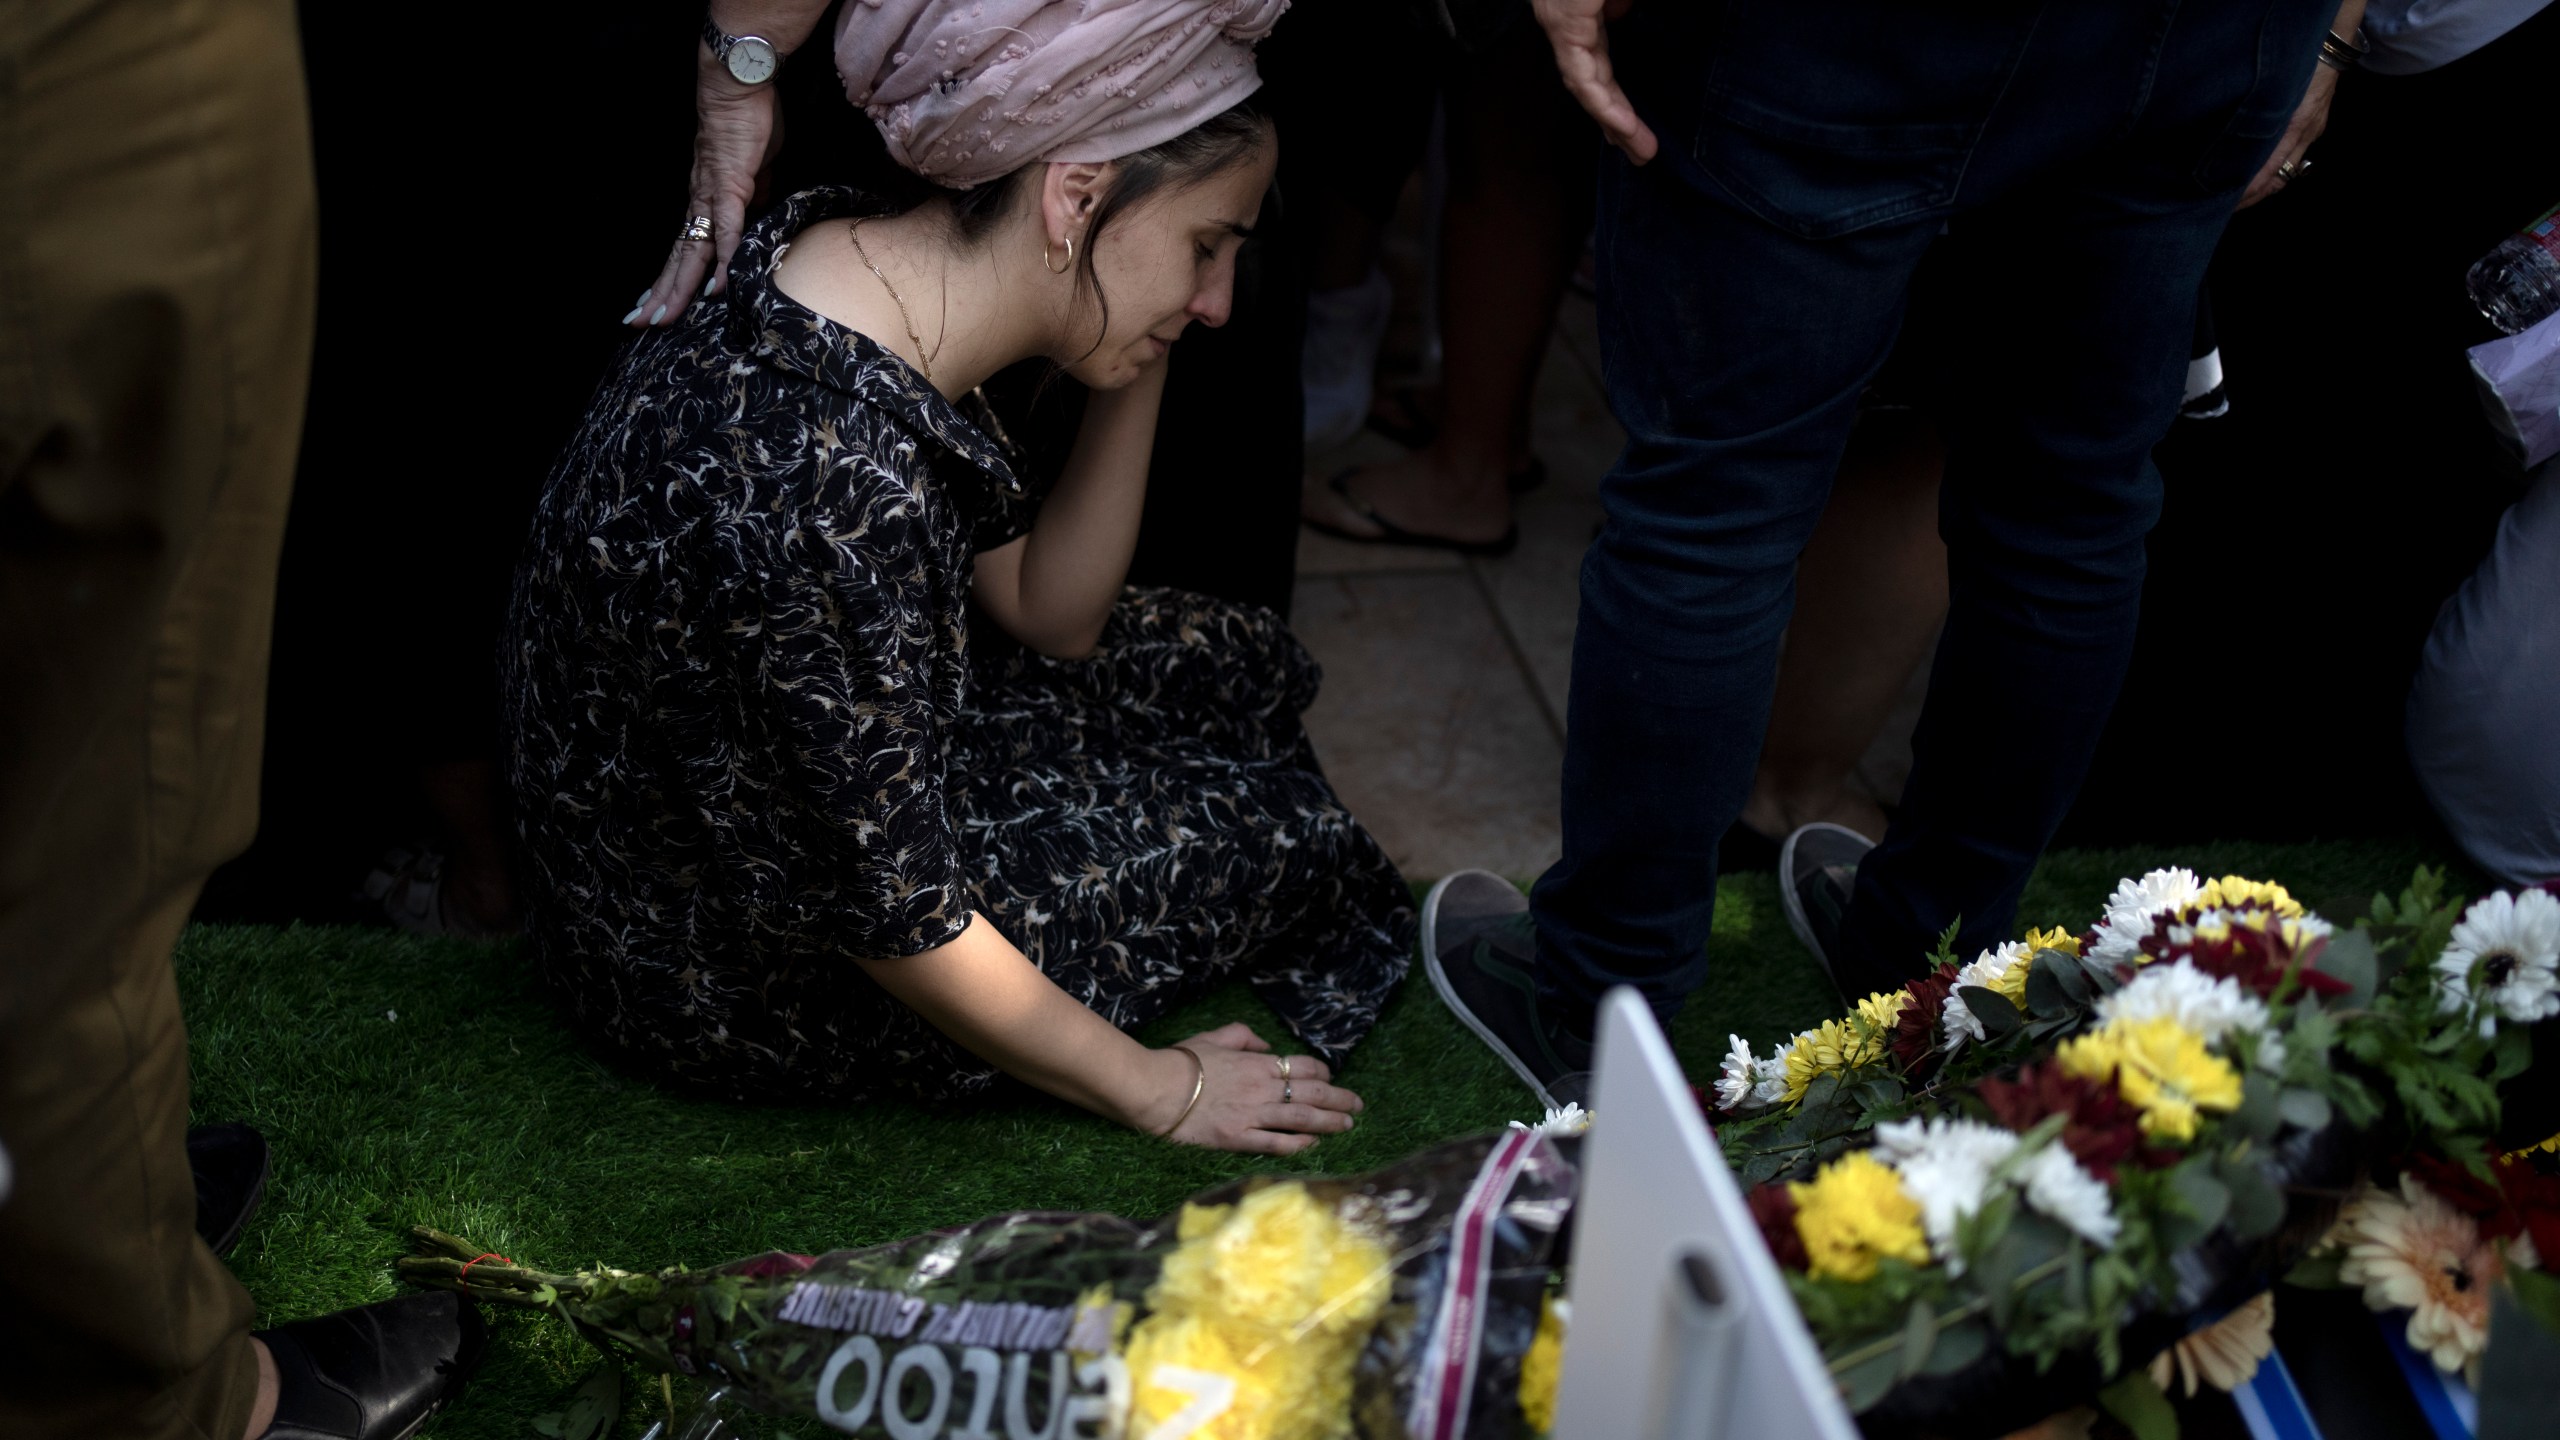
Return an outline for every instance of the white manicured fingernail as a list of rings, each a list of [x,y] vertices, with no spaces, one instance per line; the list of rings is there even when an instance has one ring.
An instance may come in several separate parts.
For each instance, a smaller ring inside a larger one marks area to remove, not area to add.
[[[668,307],[660,304],[651,315],[648,323],[652,326],[661,325],[666,318],[668,313]]]
[[[627,326],[640,317],[643,312],[641,307],[636,306],[621,319],[620,324]]]
[[[706,298],[716,293],[718,285],[718,276],[707,278],[700,293]]]
[[[654,291],[654,287],[642,291],[635,302],[635,310],[646,307]]]

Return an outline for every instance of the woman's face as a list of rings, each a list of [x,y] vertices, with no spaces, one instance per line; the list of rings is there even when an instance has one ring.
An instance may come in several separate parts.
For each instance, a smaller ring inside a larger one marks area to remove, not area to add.
[[[1094,389],[1114,389],[1133,383],[1147,366],[1163,361],[1172,344],[1193,321],[1217,327],[1229,318],[1238,251],[1256,221],[1276,165],[1276,143],[1267,137],[1252,157],[1192,185],[1159,191],[1118,215],[1105,230],[1093,256],[1095,279],[1108,302],[1108,326],[1089,355],[1080,352],[1104,314],[1089,294],[1079,305],[1077,353],[1061,358],[1067,373]]]

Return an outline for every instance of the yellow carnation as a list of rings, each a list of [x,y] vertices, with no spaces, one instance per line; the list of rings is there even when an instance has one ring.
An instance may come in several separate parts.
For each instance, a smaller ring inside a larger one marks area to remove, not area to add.
[[[1330,1440],[1349,1435],[1353,1364],[1391,1293],[1391,1258],[1382,1243],[1316,1201],[1303,1184],[1285,1181],[1256,1190],[1232,1206],[1186,1206],[1178,1225],[1179,1247],[1169,1255],[1146,1299],[1150,1312],[1131,1333],[1125,1357],[1133,1387],[1129,1433],[1142,1435],[1213,1390],[1232,1384],[1232,1398],[1193,1434],[1205,1440]]]
[[[1521,1411],[1527,1430],[1535,1436],[1552,1432],[1566,1326],[1565,1306],[1553,1296],[1547,1296],[1542,1305],[1540,1319],[1531,1345],[1523,1358],[1518,1393]]]
[[[1789,1192],[1796,1205],[1795,1225],[1807,1251],[1810,1274],[1861,1282],[1873,1277],[1880,1258],[1891,1257],[1917,1265],[1929,1260],[1919,1205],[1904,1189],[1897,1174],[1865,1151],[1853,1151],[1822,1167],[1811,1183],[1789,1182]]]
[[[2067,1074],[2102,1080],[2112,1073],[2124,1099],[2142,1111],[2141,1130],[2155,1139],[2191,1140],[2202,1110],[2229,1112],[2242,1101],[2241,1077],[2232,1064],[2210,1053],[2201,1037],[2167,1015],[2135,1021],[2120,1020],[2063,1043],[2057,1055]]]
[[[2247,905],[2257,905],[2287,919],[2298,918],[2304,914],[2304,907],[2279,883],[2252,880],[2234,874],[2205,882],[2186,911],[2191,914],[2208,909],[2237,909]]]

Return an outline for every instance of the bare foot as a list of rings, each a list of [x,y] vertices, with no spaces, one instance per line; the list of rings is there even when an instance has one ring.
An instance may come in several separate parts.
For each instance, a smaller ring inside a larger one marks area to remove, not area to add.
[[[1411,452],[1399,459],[1353,470],[1337,488],[1329,477],[1308,476],[1302,487],[1302,516],[1351,535],[1384,538],[1368,511],[1404,532],[1470,544],[1489,544],[1501,540],[1513,523],[1506,477],[1499,469],[1465,470],[1439,463],[1433,450]]]

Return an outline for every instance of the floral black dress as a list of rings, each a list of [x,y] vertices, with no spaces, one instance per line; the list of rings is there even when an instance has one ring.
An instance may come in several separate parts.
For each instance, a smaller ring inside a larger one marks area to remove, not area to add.
[[[892,353],[782,295],[771,274],[790,237],[817,220],[877,207],[851,190],[796,195],[744,237],[727,294],[629,347],[548,481],[512,600],[504,658],[513,786],[528,869],[530,932],[548,974],[581,1024],[649,1070],[733,1096],[850,1099],[882,1089],[942,1098],[986,1089],[996,1073],[882,991],[854,961],[913,955],[957,938],[975,910],[1077,999],[1125,1029],[1219,976],[1242,973],[1308,1047],[1337,1060],[1365,1033],[1410,962],[1410,894],[1385,856],[1329,790],[1298,723],[1319,681],[1315,665],[1272,613],[1179,592],[1128,590],[1091,659],[1069,663],[1037,656],[970,617],[972,556],[1027,532],[1038,502],[998,446]]]

